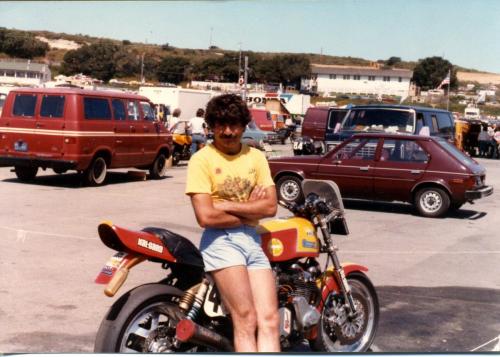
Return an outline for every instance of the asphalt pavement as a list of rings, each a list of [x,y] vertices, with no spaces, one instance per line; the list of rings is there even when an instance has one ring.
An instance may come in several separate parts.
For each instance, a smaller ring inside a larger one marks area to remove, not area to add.
[[[198,244],[201,230],[197,225],[189,200],[183,193],[187,166],[182,162],[180,166],[171,168],[163,180],[143,180],[141,175],[128,174],[126,170],[118,170],[110,174],[108,185],[101,187],[84,187],[79,176],[72,173],[57,175],[49,170],[41,173],[34,183],[21,183],[8,168],[0,168],[0,325],[0,352],[92,352],[96,331],[105,312],[116,298],[106,298],[102,292],[103,286],[94,284],[93,280],[113,252],[99,241],[96,228],[100,222],[107,220],[131,229],[140,229],[147,226],[165,227],[185,236]],[[478,159],[487,169],[487,183],[495,187],[494,194],[441,219],[422,218],[407,204],[345,200],[350,237],[337,240],[341,260],[366,265],[379,296],[381,311],[379,327],[373,348],[377,352],[467,352],[500,335],[500,235],[498,231],[500,175],[500,160]],[[165,274],[156,263],[144,263],[133,269],[128,280],[118,295],[140,284],[158,280]],[[272,157],[288,150],[288,146],[273,146]],[[278,216],[288,215],[286,211],[280,207]],[[492,343],[481,350],[492,350]]]

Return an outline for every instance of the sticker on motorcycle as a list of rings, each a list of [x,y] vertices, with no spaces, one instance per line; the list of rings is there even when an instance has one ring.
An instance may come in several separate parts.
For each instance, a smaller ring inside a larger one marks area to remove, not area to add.
[[[211,283],[208,288],[207,296],[205,300],[203,308],[207,316],[212,317],[225,316],[224,312],[221,301],[220,301],[218,292],[214,283]]]
[[[147,240],[142,238],[138,238],[137,245],[145,248],[159,253],[163,253],[163,246],[162,246],[158,244]]]
[[[284,248],[283,244],[279,239],[273,238],[269,241],[268,246],[268,251],[271,255],[276,257],[282,255],[284,250]]]
[[[94,283],[101,284],[108,284],[111,279],[124,260],[127,254],[123,252],[118,252],[112,256],[106,263],[96,278]]]

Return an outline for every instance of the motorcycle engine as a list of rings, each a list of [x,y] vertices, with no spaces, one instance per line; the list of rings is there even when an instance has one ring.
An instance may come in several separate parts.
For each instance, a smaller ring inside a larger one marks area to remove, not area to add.
[[[312,263],[309,261],[305,263],[295,263],[285,268],[281,267],[281,271],[277,272],[278,280],[278,297],[280,309],[281,320],[284,325],[280,330],[282,337],[288,337],[291,331],[303,332],[312,326],[316,325],[320,319],[320,315],[315,306],[319,300],[320,296],[320,292],[316,284],[316,279],[320,273],[320,269],[316,262]],[[291,327],[290,326],[289,314],[293,315]]]

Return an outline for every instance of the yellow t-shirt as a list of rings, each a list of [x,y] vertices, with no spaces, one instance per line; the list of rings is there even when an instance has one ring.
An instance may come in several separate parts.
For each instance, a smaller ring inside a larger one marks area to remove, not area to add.
[[[226,155],[217,149],[211,144],[206,146],[191,157],[188,164],[187,181],[185,194],[205,193],[210,194],[214,201],[221,200],[226,200],[236,202],[246,202],[253,189],[256,185],[267,187],[274,185],[267,160],[262,152],[256,149],[243,144],[240,153],[233,155]]]

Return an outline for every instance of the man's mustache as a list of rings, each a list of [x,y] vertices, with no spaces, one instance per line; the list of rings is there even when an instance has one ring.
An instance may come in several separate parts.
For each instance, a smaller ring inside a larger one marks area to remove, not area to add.
[[[237,135],[229,134],[221,134],[220,137],[222,139],[233,139],[237,138]]]

